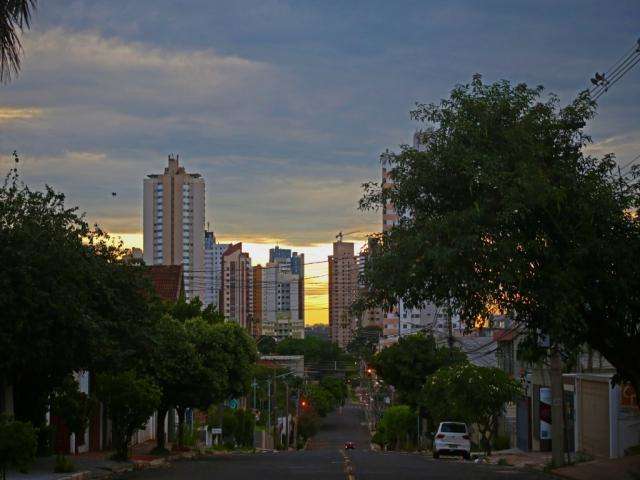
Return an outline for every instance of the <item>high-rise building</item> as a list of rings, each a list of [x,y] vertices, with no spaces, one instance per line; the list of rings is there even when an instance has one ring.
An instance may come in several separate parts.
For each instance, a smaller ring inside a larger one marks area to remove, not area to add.
[[[242,251],[242,242],[228,247],[224,253],[222,259],[222,310],[226,320],[234,321],[251,332],[253,319],[253,270],[251,264],[251,259],[248,253]]]
[[[383,324],[384,314],[382,308],[369,308],[362,313],[359,326],[364,327],[376,326],[382,328]],[[358,274],[358,292],[364,294],[365,292],[365,286],[361,278],[364,273],[367,256],[366,250],[363,249],[357,256]]]
[[[205,231],[205,244],[204,242],[205,262],[204,276],[205,290],[204,305],[207,306],[213,304],[217,310],[221,311],[220,304],[220,299],[222,283],[222,262],[223,254],[231,244],[227,244],[217,243],[213,231]]]
[[[263,300],[263,274],[264,268],[260,265],[253,266],[253,318],[252,335],[257,339],[264,335],[262,327],[263,321],[263,308],[262,304]]]
[[[169,156],[168,165],[162,174],[151,174],[144,180],[143,221],[144,243],[144,260],[147,265],[183,265],[185,294],[188,299],[199,297],[205,299],[205,284],[202,280],[205,263],[204,247],[205,201],[205,184],[200,174],[187,172],[180,166],[178,157]]]
[[[260,275],[261,283],[260,287],[254,286],[254,292],[261,291],[260,308],[254,308],[256,315],[260,309],[261,334],[281,338],[291,337],[296,338],[304,338],[304,255],[287,249],[274,248],[270,249],[269,256],[270,261],[266,266],[254,269],[254,280]]]
[[[340,240],[333,243],[333,255],[328,257],[329,280],[329,324],[331,340],[344,349],[352,338],[354,332],[358,325],[357,317],[351,314],[350,309],[357,296],[358,288],[358,269],[357,260],[354,254],[354,243],[344,242]]]

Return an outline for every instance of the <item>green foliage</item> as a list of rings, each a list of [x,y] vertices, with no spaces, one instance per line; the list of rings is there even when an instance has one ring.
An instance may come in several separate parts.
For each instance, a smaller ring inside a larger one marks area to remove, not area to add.
[[[595,113],[595,104],[585,91],[563,109],[555,96],[542,100],[543,89],[502,81],[485,85],[477,74],[469,85],[456,85],[449,97],[438,104],[420,105],[411,115],[425,124],[420,137],[420,150],[406,146],[399,153],[386,156],[392,188],[368,184],[360,208],[381,208],[390,201],[400,217],[399,224],[372,240],[364,275],[368,296],[359,307],[393,305],[400,296],[409,307],[429,300],[441,305],[447,302],[471,325],[479,318],[490,319],[496,308],[524,324],[532,338],[540,332],[550,336],[553,342],[572,350],[585,343],[601,353],[618,369],[619,379],[628,379],[640,390],[640,370],[628,366],[640,364],[640,330],[636,327],[640,311],[640,263],[628,260],[640,257],[640,216],[631,213],[640,205],[640,168],[621,178],[612,155],[594,159],[585,152],[590,140],[584,129]]]
[[[306,389],[306,396],[311,405],[320,417],[324,417],[331,411],[332,411],[335,405],[335,399],[331,392],[319,385],[309,384]]]
[[[511,465],[506,458],[500,458],[497,463],[497,465],[502,466],[509,466]]]
[[[59,473],[69,473],[75,471],[75,466],[72,460],[67,457],[63,455],[57,455],[54,468],[54,472]]]
[[[6,414],[0,414],[0,472],[4,480],[7,468],[15,468],[21,471],[26,471],[34,459],[37,446],[37,437],[36,432],[32,425],[28,423],[14,420]]]
[[[378,343],[382,333],[381,327],[374,325],[373,325],[357,329],[353,338],[349,343],[346,350],[355,357],[366,362],[370,362],[377,349]]]
[[[339,378],[328,376],[324,376],[320,382],[320,386],[326,390],[330,392],[334,400],[334,404],[339,405],[344,405],[345,401],[348,396],[348,389],[347,385],[344,380]]]
[[[371,439],[371,442],[375,444],[380,446],[382,448],[384,447],[386,443],[386,439],[384,433],[379,430],[377,430],[374,434]]]
[[[342,350],[334,343],[316,336],[310,336],[303,339],[286,338],[278,343],[276,349],[276,353],[282,355],[305,355],[305,364],[316,364],[323,363],[340,362],[348,358]]]
[[[257,342],[257,346],[260,353],[265,354],[272,354],[276,352],[277,348],[277,343],[275,337],[265,336],[261,336]]]
[[[77,436],[84,434],[89,422],[90,417],[96,407],[96,401],[83,392],[80,392],[78,383],[72,375],[69,375],[62,383],[60,387],[53,392],[52,399],[52,413],[60,417],[69,429],[69,431]]]
[[[201,317],[206,321],[211,324],[219,324],[225,322],[224,314],[216,309],[216,308],[212,303],[202,310]]]
[[[481,435],[481,445],[487,453],[491,453],[491,442],[493,433],[497,426],[498,417],[503,410],[506,403],[515,400],[521,392],[520,384],[509,378],[505,372],[497,368],[480,367],[466,363],[443,368],[430,376],[425,383],[420,401],[422,406],[428,411],[436,423],[444,421],[461,421],[469,425],[476,424]]]
[[[398,450],[405,448],[409,448],[417,435],[417,415],[409,405],[396,405],[387,409],[379,423],[376,434],[379,434],[374,443],[384,445],[388,448]]]
[[[235,412],[237,419],[237,426],[234,435],[237,444],[241,447],[254,447],[255,416],[252,411],[248,410],[240,409]]]
[[[149,379],[140,377],[133,371],[125,371],[120,373],[98,375],[97,382],[98,395],[105,405],[108,414],[113,424],[113,438],[116,451],[114,458],[120,460],[128,459],[128,444],[133,434],[136,430],[144,428],[147,420],[157,408],[161,399],[161,389]]]
[[[378,375],[388,384],[394,386],[400,395],[403,402],[413,406],[417,405],[421,388],[428,376],[444,366],[465,362],[467,357],[460,350],[438,347],[433,336],[420,333],[401,337],[397,343],[384,349],[373,358],[373,365]]]
[[[223,408],[222,413],[222,432],[225,445],[230,445],[230,450],[236,447],[247,448],[252,448],[254,444],[255,416],[252,411],[243,409],[234,410],[229,408]],[[208,422],[209,426],[217,427],[220,426],[220,410],[212,407],[208,413]]]
[[[176,320],[182,322],[202,316],[203,305],[200,299],[197,297],[187,301],[183,295],[176,302],[167,304],[167,313]]]
[[[14,402],[16,418],[31,421],[35,427],[43,426],[51,392],[60,387],[69,375],[77,370],[118,369],[136,362],[136,355],[145,350],[145,333],[151,319],[150,285],[141,268],[127,264],[122,259],[126,251],[97,227],[90,227],[76,209],[65,207],[65,196],[48,187],[43,191],[33,191],[21,183],[13,170],[0,187],[0,256],[3,260],[0,272],[0,311],[4,312],[0,327],[0,375],[14,387]]]
[[[320,419],[318,415],[315,410],[309,408],[300,413],[298,420],[298,435],[305,441],[310,438],[317,433],[320,427]]]

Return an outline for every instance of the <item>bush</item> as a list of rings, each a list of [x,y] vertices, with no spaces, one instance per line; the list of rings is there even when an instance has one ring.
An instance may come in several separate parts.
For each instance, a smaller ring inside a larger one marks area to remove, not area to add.
[[[384,435],[381,431],[377,430],[371,439],[371,442],[378,445],[382,448],[384,447],[385,443],[385,437]]]
[[[315,411],[311,410],[307,410],[300,414],[298,421],[298,436],[306,441],[306,440],[314,435],[318,431],[320,424],[320,420],[318,416]]]
[[[500,458],[497,463],[497,465],[502,466],[510,466],[510,464],[506,458]]]
[[[508,436],[498,435],[493,439],[493,444],[494,450],[505,450],[510,448],[510,439]]]
[[[379,438],[388,449],[408,449],[411,445],[411,441],[416,439],[417,433],[417,415],[408,405],[397,405],[387,409],[379,423],[378,432],[381,436]]]
[[[37,435],[36,431],[30,423],[17,421],[7,415],[0,415],[0,473],[4,479],[6,475],[6,470],[11,467],[15,468],[22,472],[26,471],[34,459],[37,447]]]
[[[57,455],[54,470],[54,472],[59,473],[67,473],[75,471],[75,466],[73,462],[67,457],[63,455]]]

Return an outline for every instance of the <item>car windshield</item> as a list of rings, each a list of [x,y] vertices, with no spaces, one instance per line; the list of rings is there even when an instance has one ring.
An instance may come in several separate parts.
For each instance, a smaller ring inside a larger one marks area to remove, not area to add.
[[[444,433],[467,433],[465,424],[455,423],[443,423],[441,426],[440,431]]]

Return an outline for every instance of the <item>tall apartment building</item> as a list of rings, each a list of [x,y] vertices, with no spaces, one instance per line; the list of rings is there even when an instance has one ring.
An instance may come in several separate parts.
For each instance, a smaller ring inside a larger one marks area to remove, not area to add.
[[[260,322],[262,335],[270,336],[280,339],[291,337],[300,339],[304,338],[304,319],[300,312],[299,295],[300,276],[292,272],[291,262],[277,258],[275,262],[270,262],[265,266],[260,268],[262,282],[260,287],[261,295],[259,308],[254,308],[257,314],[258,309],[261,315]],[[256,293],[258,288],[254,287]],[[254,272],[254,279],[257,278]]]
[[[291,273],[298,276],[298,320],[304,323],[305,315],[305,284],[304,280],[305,272],[305,258],[303,253],[293,252],[289,249],[282,249],[278,246],[277,246],[269,250],[269,263],[277,262],[290,264]]]
[[[228,247],[224,253],[222,259],[222,309],[225,319],[236,322],[250,332],[253,330],[253,270],[251,264],[251,259],[248,253],[242,251],[242,242]]]
[[[162,174],[151,174],[144,180],[143,221],[144,243],[144,260],[147,265],[183,265],[185,293],[188,299],[196,297],[205,298],[205,283],[202,279],[205,265],[204,243],[205,205],[205,182],[199,173],[188,173],[180,166],[178,157],[169,156],[168,165]]]
[[[358,267],[357,260],[354,254],[354,243],[339,241],[333,243],[333,255],[328,257],[329,280],[329,324],[331,340],[342,348],[346,348],[352,338],[358,322],[357,318],[350,313],[350,307],[356,299],[358,290]]]
[[[213,231],[205,231],[204,249],[205,259],[204,277],[205,289],[205,294],[203,302],[205,306],[213,304],[217,310],[221,311],[220,302],[222,283],[222,260],[224,252],[228,249],[231,244],[227,244],[217,243]]]
[[[263,274],[264,268],[260,265],[253,266],[253,318],[252,335],[257,339],[264,335],[263,330],[263,309],[262,305],[263,299]]]
[[[376,326],[382,328],[385,314],[381,308],[371,308],[364,311],[360,319],[360,326],[363,327]],[[364,249],[357,255],[358,275],[358,292],[365,292],[365,286],[361,280],[361,277],[364,273],[367,256],[366,252]]]

